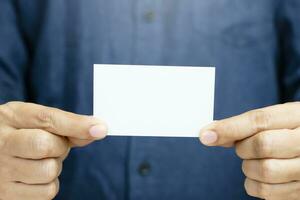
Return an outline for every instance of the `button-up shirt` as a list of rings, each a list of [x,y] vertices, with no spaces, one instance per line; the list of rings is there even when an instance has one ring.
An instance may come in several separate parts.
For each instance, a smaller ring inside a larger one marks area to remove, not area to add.
[[[203,66],[216,66],[215,120],[227,117],[249,110],[282,102],[300,100],[300,0],[132,0],[13,0],[0,0],[0,103],[15,100],[28,101],[59,108],[81,114],[92,114],[92,75],[93,63],[125,64]],[[62,200],[104,199],[115,200],[180,200],[255,199],[246,195],[243,185],[244,179],[241,169],[241,161],[235,154],[234,149],[208,148],[202,146],[196,138],[114,137],[108,137],[87,147],[73,149],[64,164],[64,168],[61,178],[61,189],[57,199]]]

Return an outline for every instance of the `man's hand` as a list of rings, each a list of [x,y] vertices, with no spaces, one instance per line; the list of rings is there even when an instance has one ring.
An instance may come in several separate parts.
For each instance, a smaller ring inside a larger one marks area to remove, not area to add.
[[[59,189],[59,183],[58,178],[62,169],[62,163],[69,153],[70,147],[86,145],[95,140],[104,138],[106,134],[107,128],[103,122],[91,117],[78,115],[56,109],[28,103],[12,102],[4,105],[0,105],[0,200],[46,200],[53,199],[56,195]]]
[[[252,111],[243,114],[238,116],[215,122],[209,125],[202,130],[200,135],[200,139],[203,144],[210,146],[222,146],[227,147],[235,145],[237,155],[243,159],[243,171],[246,176],[245,187],[248,194],[255,197],[268,200],[300,200],[300,103],[288,103],[286,104],[278,105]]]

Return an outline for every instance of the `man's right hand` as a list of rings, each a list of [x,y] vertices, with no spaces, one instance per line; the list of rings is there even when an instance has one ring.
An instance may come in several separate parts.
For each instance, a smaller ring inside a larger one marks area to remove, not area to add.
[[[0,200],[46,200],[53,199],[59,190],[59,183],[58,178],[62,169],[62,162],[67,156],[71,147],[76,146],[84,146],[96,140],[102,139],[106,136],[107,129],[106,125],[101,121],[89,116],[78,115],[57,109],[29,103],[11,102],[0,106]]]

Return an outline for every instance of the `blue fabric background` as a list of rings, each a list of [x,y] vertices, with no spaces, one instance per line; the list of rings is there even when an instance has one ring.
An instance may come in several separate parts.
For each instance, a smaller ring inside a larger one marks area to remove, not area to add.
[[[294,0],[155,0],[63,0],[0,0],[0,103],[15,100],[34,102],[82,114],[92,114],[92,67],[94,63],[130,64],[216,66],[217,70],[215,110],[215,118],[219,119],[237,114],[255,108],[300,99],[300,0]],[[208,148],[200,145],[198,139],[117,137],[110,137],[87,147],[73,150],[65,163],[61,179],[61,189],[57,200],[105,199],[114,200],[148,200],[169,199],[178,200],[185,199],[194,200],[239,199],[248,200],[252,199],[245,194],[243,186],[244,178],[241,171],[241,161],[235,156],[234,149]],[[138,167],[146,160],[152,166],[147,176],[139,175]]]

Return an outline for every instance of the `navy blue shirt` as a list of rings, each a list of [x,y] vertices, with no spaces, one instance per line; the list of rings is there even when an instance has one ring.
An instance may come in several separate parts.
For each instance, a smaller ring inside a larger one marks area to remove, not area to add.
[[[113,0],[0,0],[0,103],[15,100],[28,101],[59,108],[81,114],[92,114],[92,68],[94,63],[129,64],[217,66],[216,83],[215,119],[231,116],[252,109],[282,102],[300,100],[300,0],[294,0],[125,0],[121,1]],[[237,199],[250,200],[243,188],[244,177],[241,171],[241,161],[235,154],[234,149],[208,148],[201,145],[197,139],[137,137],[109,137],[84,148],[73,149],[70,155],[65,162],[61,179],[61,188],[57,200],[105,199],[114,200],[147,200],[168,199],[179,200],[183,199],[196,200]]]

